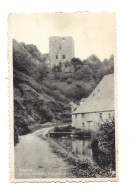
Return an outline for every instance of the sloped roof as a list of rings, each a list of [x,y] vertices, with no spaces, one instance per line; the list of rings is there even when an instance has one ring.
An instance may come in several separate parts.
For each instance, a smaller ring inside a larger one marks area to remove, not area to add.
[[[84,102],[87,98],[83,98],[79,101],[81,102]]]
[[[90,95],[78,108],[73,114],[80,113],[96,112],[105,111],[114,110],[114,74],[110,74],[103,77],[103,78],[94,90]]]
[[[68,103],[73,107],[78,107],[80,105],[78,105],[73,102]]]

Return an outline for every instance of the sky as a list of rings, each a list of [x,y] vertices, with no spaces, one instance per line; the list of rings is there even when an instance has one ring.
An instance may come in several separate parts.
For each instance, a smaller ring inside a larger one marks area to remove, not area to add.
[[[116,28],[115,15],[111,13],[103,12],[105,13],[91,13],[86,12],[82,13],[72,13],[66,14],[68,13],[46,14],[10,14],[8,22],[9,26],[9,37],[15,39],[19,42],[24,42],[27,44],[32,44],[36,45],[39,50],[43,53],[49,53],[49,36],[72,36],[74,40],[75,48],[75,57],[79,57],[81,60],[88,58],[91,54],[95,54],[102,60],[105,58],[109,58],[112,54],[116,55]]]

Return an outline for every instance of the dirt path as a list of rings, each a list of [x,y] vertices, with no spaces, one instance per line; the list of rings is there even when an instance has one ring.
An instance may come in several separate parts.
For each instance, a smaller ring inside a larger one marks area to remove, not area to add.
[[[40,130],[28,135],[20,136],[20,141],[15,147],[15,177],[18,178],[54,178],[52,177],[59,178],[70,177],[74,177],[71,172],[72,166],[70,165],[60,157],[56,156],[51,150],[47,141],[43,140],[42,139],[38,137],[38,135],[43,134],[43,135],[47,133],[51,128],[45,128],[41,130]]]

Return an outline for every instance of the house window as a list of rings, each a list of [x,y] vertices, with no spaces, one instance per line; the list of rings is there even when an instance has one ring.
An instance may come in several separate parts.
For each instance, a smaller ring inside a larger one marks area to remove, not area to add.
[[[61,46],[59,46],[59,50],[61,50]]]
[[[75,114],[75,118],[77,118],[77,114]]]
[[[111,114],[109,112],[108,117],[111,118]]]
[[[84,123],[82,123],[82,127],[84,127]]]
[[[56,59],[58,59],[58,55],[56,55]]]
[[[62,58],[65,59],[65,55],[62,55]]]
[[[87,121],[88,127],[89,128],[93,126],[93,121]]]
[[[82,114],[82,118],[84,118],[84,116],[86,115]]]

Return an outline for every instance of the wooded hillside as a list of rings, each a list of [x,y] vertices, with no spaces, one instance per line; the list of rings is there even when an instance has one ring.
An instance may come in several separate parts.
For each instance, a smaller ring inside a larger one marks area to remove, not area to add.
[[[81,62],[80,64],[77,63],[78,58],[72,59],[71,64],[75,66],[74,72],[69,73],[59,72],[52,70],[45,65],[45,59],[44,55],[40,53],[36,46],[32,45],[27,45],[24,43],[19,43],[13,39],[13,65],[14,87],[14,117],[15,139],[15,144],[17,141],[17,135],[25,134],[30,132],[31,125],[36,124],[42,124],[48,122],[71,122],[71,111],[69,103],[70,101],[74,101],[75,103],[79,103],[80,99],[88,96],[96,86],[103,76],[107,74],[113,73],[114,67],[114,56],[112,55],[110,59],[105,59],[103,62],[99,60],[99,58],[94,55],[92,55],[82,62],[79,58]]]

